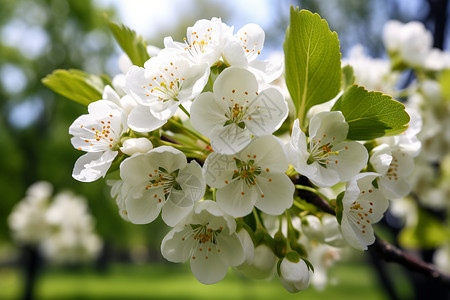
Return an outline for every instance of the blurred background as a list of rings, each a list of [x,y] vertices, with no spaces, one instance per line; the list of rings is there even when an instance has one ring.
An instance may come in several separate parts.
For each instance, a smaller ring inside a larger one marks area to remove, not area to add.
[[[238,29],[248,23],[257,23],[265,30],[266,38],[262,56],[267,59],[273,52],[282,51],[285,31],[289,21],[289,6],[294,5],[319,13],[339,35],[342,55],[346,57],[354,44],[362,44],[370,56],[379,57],[386,55],[381,40],[382,27],[387,20],[396,19],[405,22],[416,20],[423,22],[434,34],[435,48],[448,49],[446,17],[448,13],[447,1],[429,0],[309,0],[305,1],[235,0],[229,1],[183,0],[158,1],[148,0],[0,0],[0,253],[0,299],[21,299],[26,291],[25,277],[22,265],[29,255],[14,243],[7,225],[8,216],[15,205],[25,196],[26,190],[33,183],[44,180],[52,183],[55,192],[70,190],[88,199],[89,210],[95,219],[95,229],[104,241],[100,258],[91,264],[73,265],[64,268],[41,263],[37,271],[35,290],[36,299],[207,299],[271,299],[275,297],[303,297],[317,299],[332,295],[333,299],[360,299],[363,292],[365,299],[393,299],[383,287],[370,263],[364,264],[357,262],[339,264],[330,271],[330,284],[323,292],[311,288],[296,295],[289,295],[277,281],[268,283],[245,280],[233,274],[214,286],[203,286],[191,275],[188,265],[165,264],[160,254],[159,245],[168,228],[159,221],[143,226],[128,224],[119,217],[116,205],[109,195],[109,189],[102,180],[92,183],[79,183],[71,177],[73,165],[80,153],[70,145],[69,126],[80,115],[86,112],[85,107],[56,95],[41,84],[41,79],[56,69],[80,69],[89,73],[113,76],[119,72],[118,61],[121,50],[115,43],[106,22],[106,18],[127,25],[142,35],[149,45],[162,47],[163,38],[170,35],[177,41],[181,41],[188,27],[203,18],[221,17],[224,22]],[[384,266],[395,273],[396,293],[400,299],[412,299],[413,289],[404,270],[395,266]],[[360,261],[371,261],[368,257],[358,253]]]

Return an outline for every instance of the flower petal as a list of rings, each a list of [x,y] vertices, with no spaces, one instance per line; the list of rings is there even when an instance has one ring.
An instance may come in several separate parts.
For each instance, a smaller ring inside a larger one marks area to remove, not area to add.
[[[337,155],[329,155],[335,159],[333,164],[333,160],[328,166],[328,168],[335,170],[338,174],[341,182],[345,182],[349,180],[354,176],[360,172],[366,165],[368,160],[368,153],[366,148],[361,144],[357,142],[342,142],[334,146],[333,151],[337,151],[340,153]]]
[[[237,266],[243,263],[245,258],[243,245],[240,239],[236,233],[230,234],[226,234],[226,232],[223,232],[217,236],[217,246],[221,251],[217,253],[219,257],[225,265],[230,266]]]
[[[316,141],[321,140],[320,144],[325,145],[328,143],[335,144],[346,139],[348,132],[348,125],[345,121],[343,114],[339,111],[333,111],[331,112],[321,112],[313,116],[310,121],[309,131],[309,135],[311,139]]]
[[[192,272],[197,279],[199,281],[204,284],[211,284],[216,283],[224,278],[228,270],[228,266],[223,263],[219,257],[217,252],[213,251],[207,253],[207,255],[198,252],[194,253],[194,255],[190,260],[190,264]]]
[[[274,88],[269,88],[259,93],[259,95],[251,101],[248,105],[250,113],[248,113],[248,120],[245,121],[246,126],[251,133],[256,136],[269,135],[278,129],[286,118],[288,114],[288,105],[280,91]]]
[[[279,215],[292,206],[295,188],[293,183],[287,175],[283,173],[273,174],[267,174],[263,172],[256,178],[257,186],[261,189],[260,194],[257,194],[257,199],[255,205],[257,208],[266,213],[272,215]]]
[[[216,200],[222,210],[228,214],[236,218],[238,217],[242,217],[251,213],[254,204],[257,198],[257,194],[255,188],[252,186],[248,186],[241,180],[236,180],[221,188],[217,190],[216,196]]]
[[[216,152],[224,154],[234,154],[240,151],[244,148],[250,143],[251,139],[250,133],[246,130],[238,126],[234,123],[224,126],[219,125],[214,127],[211,134],[211,146]]]
[[[220,154],[213,151],[207,158],[203,167],[205,171],[205,176],[206,182],[209,186],[217,188],[221,188],[228,184],[226,182],[231,182],[234,172],[235,167],[236,169],[236,163],[232,156]]]
[[[76,180],[83,182],[91,182],[105,176],[113,161],[119,152],[108,150],[104,152],[91,152],[87,153],[79,158],[75,163],[72,175]]]
[[[225,108],[217,103],[213,93],[209,92],[206,92],[201,94],[196,98],[192,104],[190,113],[191,117],[191,123],[194,128],[199,132],[204,135],[208,137],[212,137],[214,135],[212,133],[215,126],[220,125],[224,125],[227,120],[225,113],[226,113]]]
[[[128,126],[133,130],[139,132],[147,132],[155,130],[159,128],[165,124],[168,120],[162,120],[155,117],[147,106],[139,105],[133,109],[130,113],[128,117]]]
[[[146,190],[141,186],[136,186],[130,191],[129,195],[126,200],[126,207],[128,214],[129,221],[135,224],[146,224],[151,222],[157,218],[165,201],[164,195],[164,191],[163,187],[151,188]]]
[[[288,163],[286,151],[284,144],[282,143],[280,139],[272,135],[267,135],[265,136],[257,137],[253,139],[251,143],[238,154],[242,161],[247,161],[249,157],[254,158],[255,164],[259,166],[265,170],[268,169],[272,172],[279,173],[284,173],[288,168]]]
[[[178,226],[172,229],[164,238],[161,244],[161,252],[163,257],[169,261],[177,263],[184,262],[190,258],[193,249],[198,242],[191,238],[185,238],[190,234],[192,230],[189,225],[183,226]]]
[[[172,227],[176,225],[177,224],[192,211],[193,206],[193,202],[191,206],[179,206],[175,204],[171,201],[167,201],[162,208],[162,211],[161,216],[163,220],[167,225]],[[173,193],[171,193],[171,196],[173,196]]]

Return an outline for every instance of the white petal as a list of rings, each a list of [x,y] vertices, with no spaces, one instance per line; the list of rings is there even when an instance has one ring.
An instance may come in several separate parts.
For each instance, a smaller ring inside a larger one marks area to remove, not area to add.
[[[275,61],[271,59],[263,61],[255,60],[250,62],[247,68],[255,75],[259,83],[270,83],[279,78],[283,73],[284,67],[282,61]]]
[[[217,246],[221,251],[217,253],[219,257],[225,265],[230,266],[237,266],[243,263],[245,257],[244,253],[244,249],[241,241],[236,233],[230,234],[230,235],[225,233],[227,232],[223,232],[217,236]]]
[[[258,92],[258,84],[256,79],[254,75],[249,71],[245,69],[236,67],[231,67],[224,70],[216,80],[213,87],[214,93],[218,98],[219,100],[223,98],[230,99],[245,98],[249,100],[256,96],[256,92]],[[248,95],[245,94],[247,91]]]
[[[193,208],[193,202],[191,206],[179,206],[175,204],[171,201],[167,201],[162,208],[162,211],[161,216],[163,220],[167,225],[172,227],[176,225],[191,212]]]
[[[368,153],[366,148],[361,144],[357,142],[341,142],[334,147],[332,151],[337,151],[340,153],[336,156],[332,155],[330,157],[337,158],[329,164],[327,168],[334,169],[338,174],[341,182],[347,181],[357,174],[366,166],[368,159]]]
[[[370,158],[370,162],[371,164],[374,168],[376,172],[382,175],[385,175],[388,171],[390,165],[393,159],[391,149],[387,144],[383,144],[373,149],[373,153]]]
[[[356,223],[349,221],[347,216],[343,215],[341,223],[341,230],[344,238],[353,248],[361,250],[367,250],[367,246],[372,244],[375,240],[375,236],[374,236],[372,227],[371,225],[364,227],[364,233],[362,233],[363,229],[358,227]]]
[[[238,31],[236,35],[243,43],[244,52],[247,57],[249,63],[250,62],[256,59],[263,47],[265,37],[265,33],[259,25],[255,24],[247,24]]]
[[[194,254],[195,259],[191,257],[190,264],[192,272],[197,279],[199,281],[204,284],[211,284],[216,283],[224,278],[228,270],[228,266],[224,264],[215,251],[211,251],[206,255],[202,253],[198,253],[201,255],[197,255],[198,252]]]
[[[91,182],[105,176],[113,161],[119,152],[115,151],[111,151],[110,150],[103,152],[87,153],[79,158],[76,162],[73,171],[72,175],[76,180],[84,182]]]
[[[128,217],[131,222],[135,224],[146,224],[151,222],[156,219],[160,212],[165,200],[164,196],[164,192],[163,187],[153,188],[146,190],[141,186],[137,186],[130,191],[130,195],[126,200],[126,208],[128,213]]]
[[[245,66],[248,64],[248,60],[246,56],[243,48],[240,41],[237,37],[233,36],[226,38],[225,44],[222,51],[222,55],[226,64],[228,64],[231,66]]]
[[[161,252],[164,258],[165,258],[169,261],[178,263],[179,262],[184,262],[190,258],[193,249],[198,242],[198,241],[191,238],[186,238],[192,230],[190,226],[186,225],[187,226],[178,226],[171,230],[164,238],[161,244]]]
[[[185,168],[181,169],[176,179],[182,189],[184,196],[187,201],[183,201],[180,199],[177,201],[171,199],[171,201],[180,206],[185,206],[185,203],[192,203],[198,201],[203,197],[205,190],[205,185],[206,185],[202,169],[199,164],[195,161],[191,161]]]
[[[280,91],[274,88],[269,88],[259,93],[259,95],[251,101],[248,105],[250,113],[245,123],[248,129],[253,135],[258,136],[267,135],[272,133],[278,129],[286,118],[288,114],[288,105]]]
[[[263,171],[256,179],[257,184],[261,190],[261,194],[257,194],[257,199],[255,206],[262,211],[271,215],[279,215],[292,206],[293,202],[293,196],[295,189],[294,185],[290,179],[286,174],[267,174]]]
[[[187,160],[185,155],[180,151],[170,146],[161,146],[154,149],[146,154],[151,162],[157,162],[158,167],[163,167],[169,174],[177,170],[185,168],[187,165]]]
[[[348,131],[348,125],[345,121],[344,117],[340,111],[333,111],[331,112],[321,112],[312,117],[310,121],[309,131],[309,135],[311,139],[316,141],[321,140],[320,143],[324,145],[328,143],[335,144],[346,139]]]
[[[398,180],[391,179],[391,180],[386,177],[382,177],[384,178],[380,178],[379,183],[380,190],[381,190],[383,194],[386,198],[391,200],[398,199],[402,198],[408,195],[411,191],[411,187],[409,183],[409,181],[404,178],[396,179]]]
[[[155,117],[147,106],[139,105],[133,109],[130,113],[128,117],[128,126],[135,131],[140,132],[147,132],[155,130],[159,128],[165,124],[168,120],[161,120]]]
[[[236,180],[217,190],[216,196],[216,200],[222,210],[228,214],[236,218],[238,217],[242,217],[251,213],[254,204],[257,198],[257,194],[255,188],[252,186],[248,187],[242,180]]]
[[[272,135],[265,136],[259,137],[254,138],[250,144],[238,154],[242,161],[246,161],[250,158],[254,159],[255,165],[259,166],[265,170],[268,168],[270,172],[281,173],[285,172],[288,168],[288,162],[287,157],[286,150],[283,144],[280,139]]]
[[[120,168],[120,175],[123,181],[129,185],[134,186],[139,183],[148,181],[148,174],[154,170],[157,166],[157,162],[149,159],[147,155],[141,154],[137,154],[134,156],[126,159],[121,163]]]
[[[194,101],[191,106],[191,123],[194,128],[202,134],[210,138],[213,136],[212,132],[215,126],[219,125],[223,126],[227,120],[225,116],[226,111],[217,103],[213,93],[209,92],[205,92],[198,96]]]
[[[234,154],[240,151],[244,148],[250,143],[251,139],[250,133],[246,130],[241,128],[234,123],[232,123],[226,126],[220,125],[214,127],[211,133],[211,146],[214,150],[216,152],[223,154]]]
[[[217,188],[221,188],[225,186],[227,182],[231,182],[236,166],[236,163],[232,156],[219,154],[220,153],[212,152],[207,158],[203,167],[205,171],[205,176],[206,182],[209,186]]]
[[[320,187],[330,187],[338,183],[340,180],[339,174],[334,170],[330,168],[325,168],[315,161],[311,165],[306,164],[298,166],[296,169],[296,171],[305,176],[309,178],[311,182]]]
[[[127,155],[131,156],[136,153],[145,153],[149,151],[153,148],[153,145],[149,139],[145,138],[132,138],[124,141],[122,147],[120,147],[120,150]]]

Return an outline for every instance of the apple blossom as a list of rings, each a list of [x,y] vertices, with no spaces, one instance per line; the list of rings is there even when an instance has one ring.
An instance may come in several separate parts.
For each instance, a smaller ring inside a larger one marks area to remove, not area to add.
[[[120,175],[125,184],[130,187],[125,200],[127,215],[131,222],[137,224],[143,224],[152,222],[159,214],[162,209],[162,218],[167,225],[173,226],[185,216],[188,214],[194,203],[202,198],[205,190],[205,185],[201,167],[194,161],[187,163],[186,157],[181,151],[169,146],[161,146],[150,151],[144,154],[138,153],[124,160],[120,166]]]
[[[375,240],[374,231],[371,225],[380,221],[388,207],[388,201],[383,195],[380,190],[373,186],[373,181],[381,175],[372,172],[357,174],[347,185],[342,201],[342,218],[340,222],[340,226],[344,239],[354,248],[362,250],[366,250],[368,245],[372,244]]]
[[[293,183],[285,173],[288,167],[287,159],[284,148],[279,139],[273,136],[255,137],[250,144],[241,151],[233,155],[225,155],[214,152],[209,155],[205,162],[206,183],[212,187],[217,188],[216,198],[218,203],[222,210],[234,217],[241,217],[250,213],[254,206],[266,213],[274,215],[279,215],[291,206],[293,202],[293,194],[295,189]]]
[[[209,78],[209,68],[207,64],[194,64],[184,55],[171,55],[171,52],[162,50],[157,56],[151,58],[144,64],[144,68],[133,66],[130,68],[126,76],[126,83],[124,90],[136,100],[139,105],[132,110],[128,118],[128,125],[134,130],[140,132],[148,132],[157,129],[166,123],[168,119],[174,115],[179,105],[185,102],[193,99],[201,93]]]
[[[192,272],[199,281],[205,284],[213,284],[223,279],[226,274],[229,267],[241,265],[245,258],[243,246],[236,232],[236,222],[232,217],[225,214],[219,207],[216,202],[208,200],[197,203],[189,215],[174,227],[164,238],[161,245],[161,251],[163,256],[168,260],[172,262],[183,262],[189,259]]]
[[[191,107],[191,122],[195,129],[210,139],[212,148],[217,152],[224,154],[232,154],[238,152],[250,143],[252,135],[257,136],[268,135],[278,129],[286,118],[288,113],[288,106],[281,93],[275,88],[260,89],[254,75],[245,69],[232,67],[223,71],[216,80],[213,87],[214,93],[208,92],[202,94],[196,98]]]
[[[75,164],[72,176],[77,180],[84,182],[91,182],[105,176],[111,164],[117,155],[121,136],[128,128],[126,124],[126,116],[121,108],[111,101],[107,100],[100,100],[89,104],[88,108],[89,114],[83,115],[77,118],[72,124],[69,129],[69,133],[74,136],[71,140],[72,144],[76,149],[88,152],[77,160]]]
[[[350,141],[345,141],[348,131],[349,126],[341,112],[337,111],[331,112],[321,112],[311,118],[309,128],[309,147],[308,147],[305,134],[301,131],[298,119],[294,122],[290,143],[288,145],[288,153],[290,162],[294,167],[296,171],[310,179],[312,183],[320,187],[329,187],[341,182],[345,182],[357,174],[366,165],[368,158],[368,154],[366,148],[358,142]]]

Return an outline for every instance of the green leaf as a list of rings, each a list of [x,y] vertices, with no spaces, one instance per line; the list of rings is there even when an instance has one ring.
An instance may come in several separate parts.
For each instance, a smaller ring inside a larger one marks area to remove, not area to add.
[[[92,75],[76,69],[64,70],[58,69],[41,80],[43,84],[55,92],[69,99],[86,106],[92,102],[102,99],[103,90],[106,84],[112,84],[107,76],[103,76]]]
[[[413,249],[434,249],[449,241],[450,237],[450,233],[440,221],[434,217],[429,213],[421,209],[418,209],[418,220],[416,225],[411,227],[407,227],[402,230],[399,236],[399,241],[402,246]]]
[[[450,69],[447,69],[442,72],[440,77],[439,80],[441,86],[442,92],[442,94],[444,98],[447,102],[450,102]]]
[[[348,65],[342,68],[342,83],[341,87],[344,91],[348,88],[352,86],[355,82],[354,70],[353,69],[350,65]]]
[[[284,46],[285,56],[285,76],[288,89],[296,108],[297,114],[300,120],[301,127],[305,128],[305,115],[312,106],[326,102],[330,100],[336,96],[340,89],[341,83],[341,68],[339,42],[336,32],[331,32],[326,21],[318,15],[305,10],[299,11],[291,6],[290,17],[290,24],[287,30]]]
[[[109,26],[117,42],[122,49],[128,56],[134,65],[138,66],[143,67],[145,62],[150,58],[146,48],[146,43],[140,35],[137,35],[135,31],[122,24],[120,25],[110,21]]]
[[[342,111],[346,121],[349,125],[348,139],[359,140],[369,140],[388,135],[396,135],[401,133],[407,129],[410,118],[405,109],[404,105],[388,96],[378,92],[370,92],[360,86],[354,85],[345,91],[332,108],[331,111]]]

